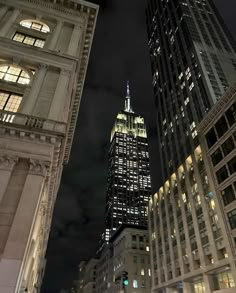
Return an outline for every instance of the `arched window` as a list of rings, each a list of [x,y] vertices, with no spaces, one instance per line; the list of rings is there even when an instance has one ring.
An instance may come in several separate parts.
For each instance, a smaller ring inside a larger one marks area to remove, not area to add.
[[[3,80],[16,83],[23,84],[29,84],[30,82],[30,75],[20,67],[12,65],[7,65],[3,64],[5,65],[0,65],[0,80]]]
[[[28,20],[22,20],[20,23],[21,26],[36,30],[41,32],[46,33],[50,32],[50,28],[45,23],[38,21],[34,20],[30,20],[30,19]]]

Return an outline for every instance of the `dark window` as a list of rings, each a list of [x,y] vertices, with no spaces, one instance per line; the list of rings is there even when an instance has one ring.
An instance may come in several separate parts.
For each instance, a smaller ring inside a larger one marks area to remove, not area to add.
[[[215,129],[213,128],[206,134],[206,138],[209,149],[210,148],[216,143],[217,139],[216,132],[215,134]]]
[[[223,158],[223,156],[219,147],[211,156],[213,165],[216,166]]]
[[[224,181],[224,180],[228,178],[228,174],[226,166],[223,166],[223,167],[219,169],[216,173],[217,179],[219,184]]]
[[[226,112],[226,116],[230,126],[232,126],[236,121],[236,103],[234,103]]]
[[[234,142],[232,138],[233,137],[229,137],[222,145],[223,152],[225,156],[227,155],[233,150],[235,146],[234,147]]]
[[[230,172],[231,176],[235,171],[236,173],[236,156],[232,158],[228,163],[228,165]]]
[[[236,228],[236,209],[232,210],[232,211],[228,213],[228,217],[231,228],[234,229]]]
[[[222,116],[217,122],[215,125],[216,130],[219,137],[223,136],[226,132],[228,130],[228,126],[226,120],[224,116]]]
[[[232,186],[231,185],[229,186],[223,190],[221,194],[222,194],[222,198],[225,206],[229,204],[233,201],[235,200],[235,196],[234,191]]]

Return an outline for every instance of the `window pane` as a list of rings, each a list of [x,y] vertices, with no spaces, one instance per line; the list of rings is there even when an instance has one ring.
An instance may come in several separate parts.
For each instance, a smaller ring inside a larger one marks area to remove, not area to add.
[[[224,153],[225,156],[229,154],[234,148],[235,146],[234,147],[234,142],[232,138],[233,137],[229,137],[222,145],[222,149]]]
[[[43,40],[37,39],[34,45],[34,46],[42,48],[44,47],[45,41]]]
[[[211,156],[213,165],[216,166],[223,158],[223,156],[219,147]]]
[[[230,185],[221,192],[223,201],[225,206],[229,204],[233,201],[235,200],[235,196],[234,191],[232,186]]]
[[[20,42],[23,42],[24,38],[24,35],[17,33],[16,33],[13,38],[13,40]]]
[[[14,66],[0,66],[0,79],[1,79],[12,82],[17,82],[23,84],[27,84],[30,82],[30,78],[27,72],[23,71],[21,68]],[[7,67],[7,71],[6,69]]]
[[[236,103],[234,103],[226,112],[226,116],[230,126],[232,126],[236,121]]]
[[[50,32],[50,31],[49,27],[45,24],[44,23],[30,20],[24,20],[20,22],[20,26],[21,25],[28,28],[40,31],[44,33],[46,33]]]
[[[217,179],[219,184],[224,181],[224,180],[228,178],[228,172],[226,166],[223,166],[223,167],[219,169],[216,173]]]
[[[26,38],[25,38],[23,43],[31,45],[33,45],[35,41],[35,38],[30,37],[26,36]]]
[[[224,116],[220,118],[215,125],[216,130],[219,137],[223,136],[226,132],[228,129],[227,123],[225,118]]]
[[[0,92],[0,110],[3,110],[5,106],[7,100],[9,96],[9,94],[4,93]]]
[[[209,149],[211,147],[216,143],[217,139],[217,138],[214,128],[213,128],[206,134],[206,138]]]
[[[228,163],[228,165],[230,172],[231,176],[235,171],[236,173],[236,156],[232,158]]]
[[[12,94],[8,100],[6,105],[5,108],[6,111],[15,112],[17,112],[18,109],[22,99],[22,96],[17,95],[13,94]]]
[[[232,229],[235,229],[236,227],[236,209],[232,210],[232,211],[228,213],[229,222]]]

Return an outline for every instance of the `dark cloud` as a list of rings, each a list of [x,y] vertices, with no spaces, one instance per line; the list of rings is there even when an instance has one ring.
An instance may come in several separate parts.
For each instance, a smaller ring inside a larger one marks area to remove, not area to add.
[[[137,113],[144,116],[148,128],[153,186],[153,191],[156,190],[160,172],[157,137],[156,133],[154,100],[152,92],[150,63],[148,54],[145,15],[146,0],[97,0],[92,2],[99,4],[100,8],[99,14],[82,101],[70,161],[64,169],[62,181],[56,204],[47,255],[48,260],[42,293],[58,293],[62,287],[69,287],[76,276],[77,265],[81,260],[89,257],[95,252],[100,234],[103,228],[105,204],[107,165],[110,133],[116,114],[124,105],[126,80],[130,80],[133,107]],[[214,0],[234,35],[236,37],[235,12],[235,0]]]

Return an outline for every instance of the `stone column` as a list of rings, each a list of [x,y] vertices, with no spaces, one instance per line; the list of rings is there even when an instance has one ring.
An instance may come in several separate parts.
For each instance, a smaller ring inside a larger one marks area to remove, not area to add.
[[[6,35],[11,27],[15,22],[17,18],[20,14],[20,10],[16,9],[15,8],[12,12],[12,13],[5,23],[0,29],[0,36],[6,36]]]
[[[2,155],[0,158],[0,205],[4,194],[8,185],[9,180],[14,166],[17,161],[17,157],[14,157],[6,155]]]
[[[209,293],[214,291],[215,290],[214,285],[213,276],[211,275],[203,274],[203,281],[205,285],[205,289],[206,293],[210,292]]]
[[[4,6],[0,8],[0,20],[3,18],[8,10],[8,7],[6,6]]]
[[[62,69],[58,80],[57,85],[53,99],[50,109],[48,117],[48,119],[54,120],[58,120],[58,119],[62,120],[62,118],[64,115],[63,110],[66,98],[67,99],[68,98],[66,94],[68,90],[70,74],[70,71]]]
[[[76,25],[75,24],[71,37],[70,42],[68,47],[67,54],[72,55],[76,55],[76,54],[78,47],[80,39],[82,35],[82,26]]]
[[[183,285],[183,293],[193,293],[193,284],[192,283],[184,282]],[[207,290],[206,292],[208,292]]]
[[[0,292],[18,292],[21,284],[24,265],[24,256],[27,249],[29,238],[32,232],[32,226],[33,226],[40,202],[45,179],[48,169],[49,163],[36,160],[30,160],[30,168],[21,194],[20,199],[7,241],[4,251],[1,257],[0,268]]]
[[[42,86],[43,84],[46,73],[48,66],[44,64],[40,64],[38,71],[36,72],[32,82],[30,92],[23,107],[22,112],[22,113],[30,115],[32,114],[34,106],[36,102]]]
[[[52,34],[51,40],[50,41],[48,47],[49,50],[55,50],[56,46],[57,43],[63,26],[63,22],[62,20],[58,20],[55,28]]]

